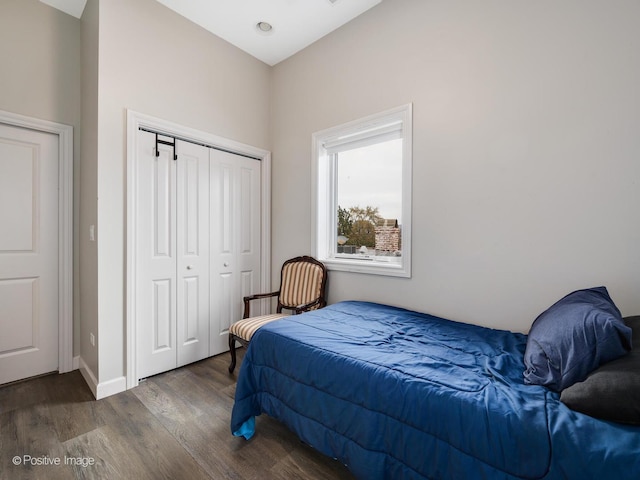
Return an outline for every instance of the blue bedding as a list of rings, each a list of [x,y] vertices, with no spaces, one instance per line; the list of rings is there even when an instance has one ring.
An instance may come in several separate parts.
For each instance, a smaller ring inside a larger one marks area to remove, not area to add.
[[[283,422],[306,443],[345,464],[360,479],[434,478],[441,479],[489,478],[494,479],[577,479],[640,478],[640,428],[601,421],[572,411],[559,401],[559,395],[543,387],[523,384],[525,335],[460,323],[389,306],[354,301],[335,304],[322,309],[276,321],[259,329],[253,337],[240,368],[231,423],[232,433],[250,438],[255,431],[254,417],[264,413]]]

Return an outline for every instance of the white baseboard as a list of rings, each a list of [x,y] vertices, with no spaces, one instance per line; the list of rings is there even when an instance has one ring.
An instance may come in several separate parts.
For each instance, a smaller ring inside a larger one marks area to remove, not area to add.
[[[75,370],[79,369],[80,363],[80,356],[74,356],[72,360],[72,371]]]
[[[97,400],[97,386],[98,382],[92,370],[88,367],[86,363],[81,356],[79,359],[79,368],[82,375],[93,394]]]
[[[93,371],[88,366],[80,356],[79,361],[79,367],[82,375],[94,396],[97,400],[122,392],[126,390],[126,378],[123,376],[105,382],[99,383]]]
[[[122,376],[117,378],[110,380],[106,382],[102,382],[98,384],[96,399],[98,400],[118,393],[124,392],[126,389],[126,377]]]

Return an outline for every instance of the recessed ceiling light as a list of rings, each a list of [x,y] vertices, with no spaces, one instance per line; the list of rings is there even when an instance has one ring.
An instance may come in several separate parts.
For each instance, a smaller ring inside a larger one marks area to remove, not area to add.
[[[259,32],[264,34],[269,33],[271,33],[273,29],[272,25],[270,23],[263,21],[261,21],[256,24],[256,28]]]

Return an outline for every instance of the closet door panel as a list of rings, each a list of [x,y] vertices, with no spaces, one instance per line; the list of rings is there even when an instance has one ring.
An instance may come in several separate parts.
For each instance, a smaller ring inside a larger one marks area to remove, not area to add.
[[[154,135],[146,132],[139,132],[136,168],[137,188],[136,260],[137,264],[136,290],[137,366],[138,377],[142,378],[174,368],[176,363],[176,286],[175,282],[176,260],[176,241],[175,234],[176,212],[176,166],[173,160],[173,148],[160,144],[158,150],[159,156],[156,156]]]
[[[239,185],[238,198],[239,237],[238,268],[242,276],[240,288],[244,291],[251,290],[246,295],[258,292],[260,287],[260,271],[261,265],[260,261],[261,247],[261,165],[260,161],[238,156]],[[260,305],[255,301],[255,309]]]
[[[243,271],[240,276],[241,280],[240,291],[241,289],[241,297],[248,296],[257,292],[256,282],[260,279],[256,279],[253,271]],[[252,315],[257,315],[263,312],[257,310],[260,306],[260,301],[254,301],[252,307]],[[231,326],[227,326],[227,330]]]
[[[228,350],[228,330],[231,324],[243,316],[243,296],[259,293],[260,277],[260,161],[225,152],[213,150],[209,153],[211,157],[211,235],[212,245],[211,269],[212,279],[210,347],[210,354],[214,355]],[[259,314],[261,310],[259,302],[252,302],[252,314]]]
[[[232,195],[234,175],[232,163],[224,163],[220,162],[217,166],[217,171],[213,180],[216,184],[218,194],[216,199],[217,213],[214,218],[217,224],[217,233],[219,237],[219,244],[218,255],[223,264],[232,261],[235,252],[234,237],[234,233],[235,219],[233,210],[234,204]]]
[[[152,353],[155,354],[172,348],[173,340],[174,336],[172,330],[173,323],[172,306],[171,300],[174,287],[174,283],[171,278],[166,279],[159,279],[153,280],[153,288],[152,313],[151,317],[153,333],[152,336],[153,340]]]
[[[183,328],[182,345],[189,345],[200,341],[201,333],[199,318],[201,312],[199,299],[200,295],[200,285],[199,278],[195,277],[184,278],[182,283],[184,289],[183,296],[182,311],[178,315],[183,324]]]
[[[178,206],[177,225],[177,297],[178,307],[177,328],[178,346],[177,365],[181,366],[205,358],[209,355],[209,155],[208,148],[190,143],[176,140],[176,149],[178,153],[177,168],[177,202]]]
[[[223,335],[227,332],[230,326],[231,319],[235,317],[238,313],[237,303],[236,299],[233,274],[229,273],[223,273],[219,275],[218,290],[218,301],[215,318],[220,320],[212,322],[212,334]]]
[[[173,261],[173,249],[175,241],[175,236],[173,230],[175,211],[175,206],[173,197],[175,189],[173,185],[175,173],[174,165],[170,157],[171,153],[167,146],[163,146],[161,156],[152,161],[152,170],[153,170],[151,187],[152,189],[152,202],[150,209],[152,214],[153,230],[153,255],[155,259],[165,258]],[[147,178],[143,183],[147,184]],[[145,165],[140,167],[145,169]]]
[[[214,355],[228,350],[228,330],[231,323],[241,318],[242,314],[242,299],[237,289],[236,256],[237,252],[236,217],[235,213],[236,203],[234,196],[236,179],[234,160],[235,155],[213,150],[210,153],[211,175],[210,179],[211,193],[211,276],[212,284],[210,336],[210,353]]]

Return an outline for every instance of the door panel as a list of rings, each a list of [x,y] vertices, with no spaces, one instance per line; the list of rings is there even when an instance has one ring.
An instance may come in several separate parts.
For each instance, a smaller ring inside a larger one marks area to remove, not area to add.
[[[234,155],[217,151],[210,151],[210,158],[211,176],[210,180],[211,190],[211,294],[210,354],[217,354],[228,350],[228,329],[231,323],[241,318],[242,314],[241,298],[235,287],[236,281],[236,274],[235,223],[237,218],[234,214],[234,183],[235,178]]]
[[[8,139],[3,139],[1,148],[0,167],[0,190],[7,193],[11,192],[11,201],[0,203],[0,225],[4,226],[0,240],[0,251],[29,252],[33,251],[34,219],[34,202],[37,206],[39,197],[38,149],[36,144],[15,143]]]
[[[259,161],[242,157],[239,158],[238,166],[240,173],[239,191],[238,195],[240,199],[238,215],[240,219],[240,227],[238,232],[240,248],[238,259],[238,268],[241,275],[239,288],[242,296],[249,295],[258,291],[260,284],[260,271],[261,265],[260,261],[261,247],[261,214],[260,210],[261,204],[261,165]],[[258,301],[253,303],[252,310],[260,313]]]
[[[257,232],[259,240],[259,231],[255,232],[256,228],[259,230],[260,223],[256,221],[255,213],[252,209],[256,205],[251,201],[255,199],[255,189],[259,187],[259,182],[256,182],[256,172],[252,169],[241,166],[239,176],[239,186],[240,190],[239,195],[240,199],[239,226],[240,227],[239,236],[240,253],[243,255],[251,255],[256,247],[256,234]]]
[[[177,271],[178,293],[177,301],[179,310],[177,326],[178,346],[177,366],[181,366],[205,358],[209,355],[209,152],[207,147],[181,141],[177,141],[177,150],[180,156],[177,162],[178,174],[178,194],[177,198],[179,209],[177,220]]]
[[[185,325],[184,326],[184,333],[183,344],[186,345],[198,342],[201,334],[200,332],[199,315],[199,295],[200,283],[198,277],[194,278],[188,278],[184,280],[185,294],[186,299],[183,305],[184,313],[183,313]]]
[[[38,337],[33,335],[39,330],[39,320],[34,303],[38,297],[38,278],[24,278],[20,279],[14,279],[0,280],[0,311],[3,318],[12,319],[14,328],[3,330],[0,339],[0,351],[5,353],[30,350],[34,348]]]
[[[175,175],[173,167],[174,165],[170,157],[171,153],[168,147],[163,146],[162,151],[162,155],[154,161],[148,158],[145,160],[151,164],[153,169],[152,196],[151,212],[153,217],[153,237],[154,257],[160,257],[171,258],[174,239],[174,235],[172,231],[174,221],[173,214],[173,196],[175,189],[173,184]],[[147,166],[145,165],[142,171],[147,171]],[[143,179],[146,184],[148,179]]]
[[[260,161],[221,151],[211,150],[211,269],[211,319],[210,354],[214,355],[228,350],[228,331],[230,324],[242,318],[244,296],[259,292],[260,280],[260,211],[261,193],[260,170]],[[259,303],[252,304],[252,313],[259,313]]]
[[[158,279],[152,281],[153,285],[153,311],[151,317],[153,336],[152,354],[160,353],[172,349],[172,345],[174,345],[172,328],[173,326],[173,316],[172,312],[173,308],[171,302],[174,282],[170,279]]]
[[[58,135],[0,124],[0,333],[0,384],[52,371],[58,370],[58,182],[59,176]]]
[[[173,148],[167,145],[158,144],[159,157],[155,155],[155,135],[145,132],[139,132],[136,167],[137,189],[136,216],[137,220],[136,229],[137,241],[136,246],[137,278],[136,282],[137,352],[137,374],[140,379],[157,373],[175,368],[177,355],[176,334],[176,241],[175,237],[176,223],[176,163],[173,159]]]

